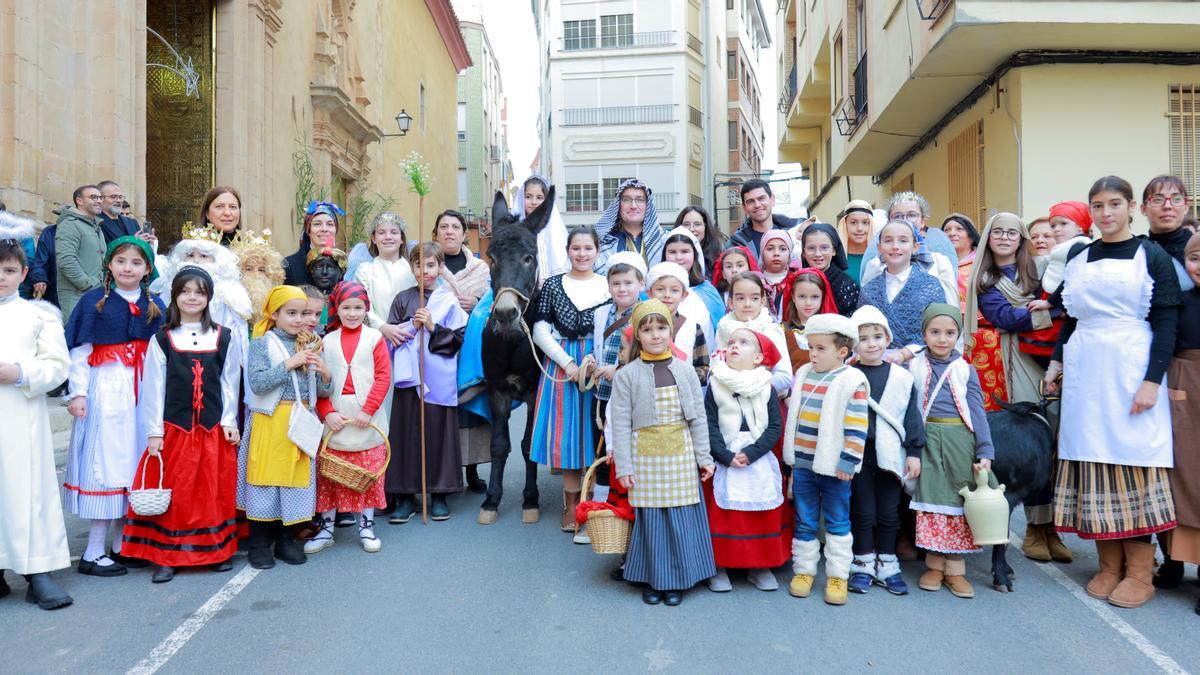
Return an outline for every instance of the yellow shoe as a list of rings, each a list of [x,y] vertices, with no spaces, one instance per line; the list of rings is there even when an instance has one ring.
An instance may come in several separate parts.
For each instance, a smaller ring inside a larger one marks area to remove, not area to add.
[[[789,592],[792,596],[802,598],[808,597],[811,593],[814,580],[814,576],[807,574],[795,574],[792,578],[789,584]]]
[[[848,583],[846,579],[838,578],[828,578],[825,590],[824,600],[827,604],[834,605],[842,605],[846,604],[848,596]]]

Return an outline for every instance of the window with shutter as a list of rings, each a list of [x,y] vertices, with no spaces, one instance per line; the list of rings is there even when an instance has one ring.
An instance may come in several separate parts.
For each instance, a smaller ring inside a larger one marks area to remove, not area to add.
[[[987,212],[984,184],[984,147],[983,122],[980,120],[971,125],[950,141],[948,148],[948,167],[949,207],[950,211],[971,215],[979,224],[986,222]]]
[[[1169,144],[1170,148],[1169,168],[1170,173],[1182,179],[1192,200],[1190,209],[1193,215],[1200,217],[1200,207],[1197,203],[1197,198],[1200,194],[1200,136],[1200,85],[1194,84],[1170,85],[1167,116],[1170,124]]]

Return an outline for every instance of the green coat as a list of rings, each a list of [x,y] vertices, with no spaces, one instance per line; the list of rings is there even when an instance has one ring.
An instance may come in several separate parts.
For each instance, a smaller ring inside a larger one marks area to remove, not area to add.
[[[103,279],[102,265],[106,249],[104,236],[98,222],[73,207],[64,210],[58,221],[55,235],[57,272],[58,298],[64,321],[68,320],[75,306],[83,294],[90,290],[101,286]]]

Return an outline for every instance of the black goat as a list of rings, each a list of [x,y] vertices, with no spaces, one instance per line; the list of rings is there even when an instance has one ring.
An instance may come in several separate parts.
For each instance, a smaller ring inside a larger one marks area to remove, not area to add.
[[[1004,494],[1009,505],[1010,519],[1013,508],[1032,499],[1042,499],[1050,493],[1053,474],[1053,459],[1056,440],[1047,415],[1047,401],[1007,403],[997,400],[1002,410],[986,413],[996,454],[992,467],[997,480],[1006,486]],[[1007,545],[1001,544],[992,547],[993,587],[999,591],[1012,592],[1014,572],[1006,560]]]

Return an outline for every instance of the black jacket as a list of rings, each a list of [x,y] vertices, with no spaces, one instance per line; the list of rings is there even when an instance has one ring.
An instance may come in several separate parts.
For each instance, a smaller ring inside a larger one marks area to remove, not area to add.
[[[748,216],[739,228],[730,238],[726,248],[741,246],[750,249],[755,258],[756,262],[761,262],[760,256],[751,234],[752,224]],[[772,214],[773,229],[789,229],[795,226],[798,221],[779,214]]]

